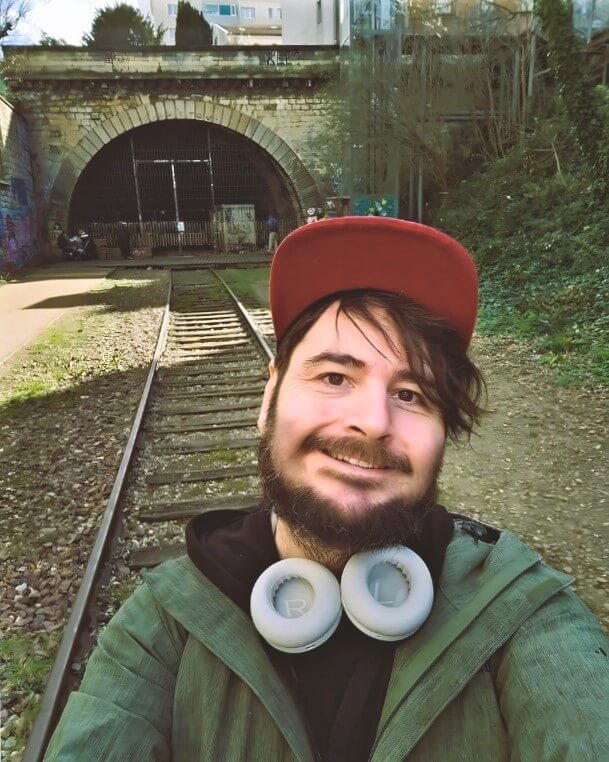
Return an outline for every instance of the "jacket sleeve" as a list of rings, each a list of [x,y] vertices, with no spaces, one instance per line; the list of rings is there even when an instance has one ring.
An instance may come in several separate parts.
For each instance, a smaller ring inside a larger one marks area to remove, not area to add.
[[[171,759],[171,730],[175,681],[186,637],[185,633],[170,616],[159,607],[148,588],[144,583],[121,608],[100,636],[98,645],[91,656],[79,690],[71,694],[45,755],[45,760],[67,762],[126,762],[159,762]]]
[[[555,596],[529,619],[493,658],[491,663],[502,713],[512,746],[511,762],[603,762],[609,759],[609,643],[597,620],[576,595],[569,588]]]

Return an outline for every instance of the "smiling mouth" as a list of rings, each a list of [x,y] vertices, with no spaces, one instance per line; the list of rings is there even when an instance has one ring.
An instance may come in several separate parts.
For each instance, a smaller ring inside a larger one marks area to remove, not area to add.
[[[321,451],[326,455],[334,460],[342,462],[368,470],[389,470],[388,467],[379,465],[347,456],[335,455],[325,451]]]

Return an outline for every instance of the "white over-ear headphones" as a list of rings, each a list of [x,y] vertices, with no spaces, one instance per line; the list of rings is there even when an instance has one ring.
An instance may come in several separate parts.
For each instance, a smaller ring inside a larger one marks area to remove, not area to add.
[[[396,641],[408,637],[418,630],[430,614],[434,596],[432,579],[427,566],[415,552],[403,545],[382,550],[359,553],[350,558],[343,571],[340,584],[329,570],[312,560],[295,558],[282,560],[267,568],[255,583],[251,596],[250,607],[253,623],[260,634],[273,648],[290,653],[297,653],[314,649],[329,639],[338,626],[343,609],[353,624],[368,636],[385,641]]]

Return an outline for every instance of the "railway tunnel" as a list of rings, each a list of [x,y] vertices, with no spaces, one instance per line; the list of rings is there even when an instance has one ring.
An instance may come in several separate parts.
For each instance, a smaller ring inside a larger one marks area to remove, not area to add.
[[[264,247],[266,242],[266,218],[271,212],[280,220],[280,232],[284,235],[298,224],[298,199],[289,179],[271,156],[251,140],[225,127],[195,120],[166,120],[138,127],[119,136],[103,147],[88,163],[77,180],[70,202],[69,225],[72,229],[83,228],[98,238],[114,245],[116,223],[121,219],[129,224],[132,243],[149,245],[154,253],[181,250],[194,251],[212,248],[229,251],[252,250]]]

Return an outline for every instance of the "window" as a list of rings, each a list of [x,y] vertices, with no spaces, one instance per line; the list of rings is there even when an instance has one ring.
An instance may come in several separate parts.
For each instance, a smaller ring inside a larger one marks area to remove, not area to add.
[[[205,4],[203,12],[205,15],[228,16],[236,16],[237,14],[236,5],[220,4]]]
[[[434,4],[434,9],[438,14],[445,15],[452,14],[454,10],[453,0],[436,0]]]
[[[167,15],[170,16],[177,16],[178,6],[177,4],[172,3],[168,3],[167,6]]]
[[[175,44],[176,34],[176,29],[174,28],[170,28],[165,30],[165,42],[169,44]]]
[[[268,8],[268,19],[271,20],[281,20],[282,16],[280,8]]]
[[[239,12],[242,19],[255,19],[255,11],[256,11],[255,7],[250,7],[240,6]]]

